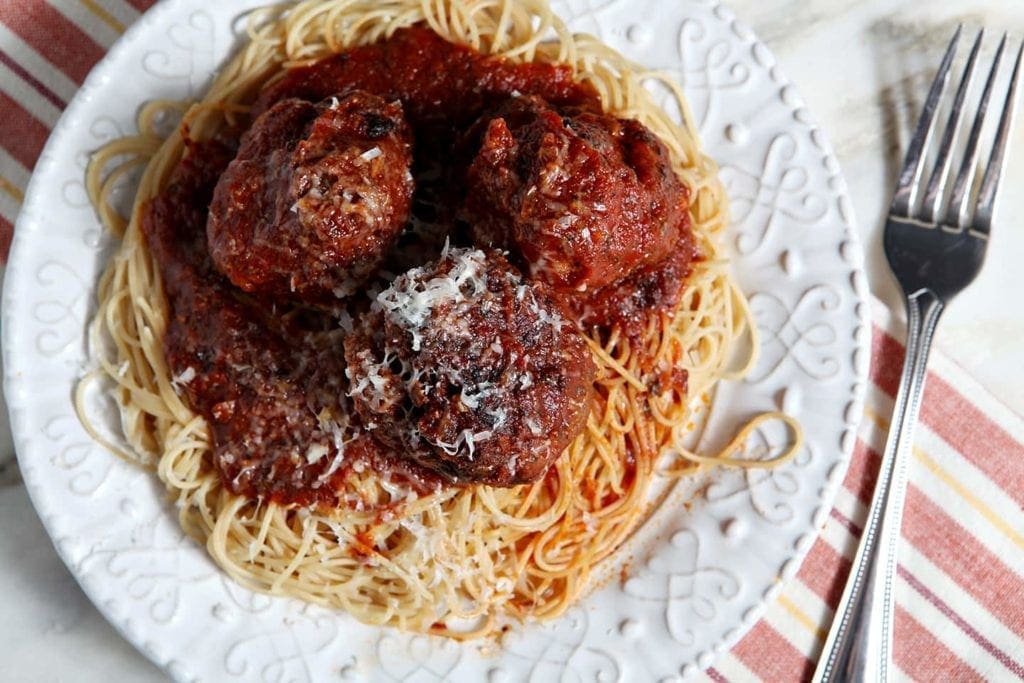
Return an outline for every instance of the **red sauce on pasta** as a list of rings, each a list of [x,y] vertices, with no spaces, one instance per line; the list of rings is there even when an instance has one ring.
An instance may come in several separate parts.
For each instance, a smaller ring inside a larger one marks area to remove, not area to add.
[[[446,241],[507,249],[526,286],[537,289],[531,314],[546,322],[563,315],[587,326],[621,325],[634,330],[643,314],[673,307],[696,254],[687,216],[687,193],[672,172],[664,146],[640,125],[604,115],[593,89],[575,81],[569,67],[546,64],[515,64],[448,43],[427,29],[414,26],[374,45],[356,48],[289,72],[260,93],[253,112],[254,131],[207,142],[191,141],[167,188],[144,207],[143,230],[159,269],[170,312],[163,345],[175,387],[211,426],[213,464],[230,492],[284,504],[361,506],[360,500],[338,499],[344,479],[372,467],[388,485],[424,492],[452,484],[522,482],[514,458],[507,476],[490,472],[466,479],[458,467],[437,468],[428,458],[406,459],[374,437],[374,425],[353,408],[344,345],[353,323],[367,316],[372,300],[363,293],[386,290],[396,274],[437,259]],[[287,275],[301,249],[318,254],[324,244],[352,244],[351,226],[377,234],[383,252],[365,261],[357,288],[335,293],[323,265],[308,279],[317,294],[306,301]],[[370,147],[400,124],[345,120],[354,132],[338,139],[365,146],[341,160],[321,161],[332,152],[310,147],[308,141],[332,121],[337,101],[359,91],[358,98],[409,122],[411,136]],[[246,252],[245,231],[213,234],[210,202],[219,213],[242,207],[252,215],[272,215],[272,226],[286,226],[288,254],[259,243],[259,276],[273,273],[272,285],[249,286],[253,274],[240,271]],[[515,429],[531,429],[530,410],[544,410],[544,430],[558,454],[581,427],[586,398],[575,388],[569,398],[550,393],[541,406],[518,405],[514,394],[503,409],[516,411]],[[299,100],[317,103],[317,109],[290,106],[289,147],[269,151],[257,130],[279,103]],[[502,346],[498,334],[491,367],[460,374],[483,387],[506,371],[505,346],[530,349],[528,340]],[[481,401],[457,385],[434,384],[449,392],[452,411],[474,410]],[[593,372],[588,356],[550,386],[573,386]],[[369,191],[345,193],[346,173],[362,173],[362,187],[374,186],[373,211],[366,209]],[[564,276],[544,263],[573,262],[578,252],[591,266]],[[213,202],[221,178],[230,178],[230,193]],[[410,176],[415,188],[411,199],[380,206],[408,190]],[[379,216],[405,226],[399,231],[378,228]],[[498,422],[472,421],[478,438]],[[529,112],[506,111],[510,101],[522,98]],[[464,202],[467,185],[487,201]],[[527,248],[533,239],[552,246],[545,253]],[[454,452],[469,443],[468,458],[473,459],[473,441],[463,435]],[[503,305],[513,306],[517,285],[511,283]],[[408,163],[408,176],[381,164]],[[303,230],[316,228],[319,242],[308,242]],[[215,236],[225,258],[210,257]],[[431,428],[443,434],[443,408]],[[559,353],[546,341],[534,353]],[[547,469],[531,460],[530,478]],[[295,180],[280,176],[280,169],[294,167]],[[606,259],[601,240],[618,255]],[[580,341],[572,353],[589,354]],[[520,378],[524,393],[533,381]],[[411,158],[399,147],[411,144]],[[517,442],[513,432],[502,444]]]

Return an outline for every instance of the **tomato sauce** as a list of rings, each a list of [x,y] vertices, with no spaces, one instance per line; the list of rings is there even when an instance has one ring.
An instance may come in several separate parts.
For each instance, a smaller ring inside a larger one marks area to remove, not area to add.
[[[213,441],[212,462],[228,491],[251,498],[285,504],[359,507],[363,503],[338,498],[345,480],[369,466],[396,485],[423,493],[451,484],[439,474],[397,456],[368,436],[349,402],[342,341],[349,321],[367,309],[367,297],[351,297],[342,311],[303,306],[272,296],[254,297],[236,288],[215,268],[208,248],[206,227],[213,190],[239,145],[240,130],[211,141],[187,140],[187,149],[165,190],[144,206],[142,229],[159,269],[170,316],[162,343],[175,388],[209,424]],[[287,97],[318,101],[358,89],[401,103],[415,138],[412,170],[416,183],[411,223],[380,269],[393,274],[436,257],[445,239],[462,240],[452,207],[463,190],[449,168],[459,157],[462,134],[485,110],[513,96],[538,95],[553,104],[601,111],[599,99],[592,87],[574,82],[570,67],[548,64],[514,64],[447,42],[426,28],[413,26],[377,44],[355,48],[287,73],[257,96],[253,117]],[[629,298],[643,308],[670,298],[688,271],[689,260],[677,257],[666,271],[654,271],[627,283]],[[622,319],[637,315],[637,310],[625,307]]]

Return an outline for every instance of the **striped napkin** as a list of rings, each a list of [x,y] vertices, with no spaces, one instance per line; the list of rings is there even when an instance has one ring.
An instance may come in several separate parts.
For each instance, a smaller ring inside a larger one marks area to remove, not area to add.
[[[894,659],[901,678],[924,681],[996,681],[1024,679],[1024,445],[1024,419],[1006,407],[951,361],[933,352],[915,439],[898,566]],[[721,655],[705,673],[713,681],[793,681],[810,679],[849,573],[878,472],[903,361],[903,327],[877,299],[873,306],[874,322],[871,372],[864,413],[849,468],[830,515],[795,578],[787,584],[761,620],[729,653]]]
[[[903,677],[918,680],[989,680],[1024,679],[1024,440],[1024,421],[948,360],[933,356],[912,463],[897,587],[895,661]],[[791,681],[809,679],[843,588],[877,474],[902,363],[901,328],[884,307],[876,301],[871,378],[864,415],[848,474],[829,517],[796,578],[786,584],[763,618],[731,651],[722,654],[704,674],[713,681]],[[139,16],[154,0],[3,0],[0,4],[0,254],[5,262],[16,217],[31,170],[51,129],[89,71],[123,30]]]

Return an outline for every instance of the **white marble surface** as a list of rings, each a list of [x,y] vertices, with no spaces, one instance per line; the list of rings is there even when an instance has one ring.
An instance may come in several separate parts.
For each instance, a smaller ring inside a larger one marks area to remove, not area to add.
[[[774,51],[784,71],[796,84],[835,147],[848,180],[859,221],[873,292],[892,305],[898,305],[898,291],[886,268],[880,245],[881,224],[901,152],[942,49],[957,23],[990,28],[989,49],[994,48],[998,33],[1007,29],[1018,39],[1024,35],[1024,3],[1019,0],[732,0],[732,7]],[[163,676],[123,641],[90,604],[53,551],[18,476],[6,419],[0,419],[0,595],[5,596],[0,627],[0,681],[98,681],[111,679],[136,681],[163,680]],[[1006,187],[986,267],[977,281],[950,309],[938,332],[937,347],[964,367],[1013,410],[1024,414],[1024,328],[1024,289],[1017,264],[1024,258],[1024,192],[1024,160],[1012,152],[1024,150],[1024,126],[1019,126],[1012,142]]]
[[[881,248],[882,223],[904,148],[941,55],[957,24],[963,22],[973,40],[973,31],[985,25],[989,33],[984,55],[991,55],[1004,29],[1010,31],[1014,50],[1024,33],[1024,1],[1010,0],[734,0],[733,7],[774,51],[786,73],[795,83],[834,145],[854,200],[872,291],[892,307],[900,306],[899,291],[887,268]],[[936,341],[938,348],[969,371],[983,385],[1015,411],[1024,415],[1024,308],[1020,261],[1024,256],[1024,164],[1024,125],[1018,125],[1010,146],[1010,159],[986,267],[971,288],[951,304],[940,326]]]

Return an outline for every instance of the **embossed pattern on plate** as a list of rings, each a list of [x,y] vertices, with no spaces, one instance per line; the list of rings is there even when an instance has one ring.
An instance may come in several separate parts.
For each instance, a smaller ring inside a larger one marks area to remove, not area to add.
[[[808,444],[792,463],[775,471],[722,471],[673,495],[694,498],[691,511],[664,508],[632,541],[630,578],[599,590],[554,623],[528,626],[510,636],[497,654],[491,644],[462,644],[364,626],[342,613],[246,591],[225,578],[180,528],[154,477],[117,460],[88,438],[74,416],[69,394],[86,365],[85,326],[91,315],[94,284],[111,247],[84,198],[83,173],[89,151],[131,130],[140,103],[158,97],[182,98],[199,92],[232,46],[239,13],[263,0],[228,3],[168,0],[146,14],[95,69],[62,118],[38,163],[19,221],[4,289],[3,326],[6,385],[19,462],[34,503],[62,557],[96,605],[130,641],[177,680],[314,681],[329,678],[425,681],[449,679],[608,681],[677,678],[708,666],[716,654],[737,641],[796,569],[824,520],[852,449],[870,355],[865,280],[844,182],[826,140],[766,48],[716,0],[559,0],[554,7],[575,29],[593,33],[640,63],[666,71],[684,85],[706,146],[719,165],[732,202],[734,226],[728,237],[738,279],[750,298],[762,334],[761,360],[747,380],[721,386],[703,438],[715,444],[756,411],[783,409],[801,418]],[[768,425],[751,436],[750,446],[769,454],[786,436]]]

